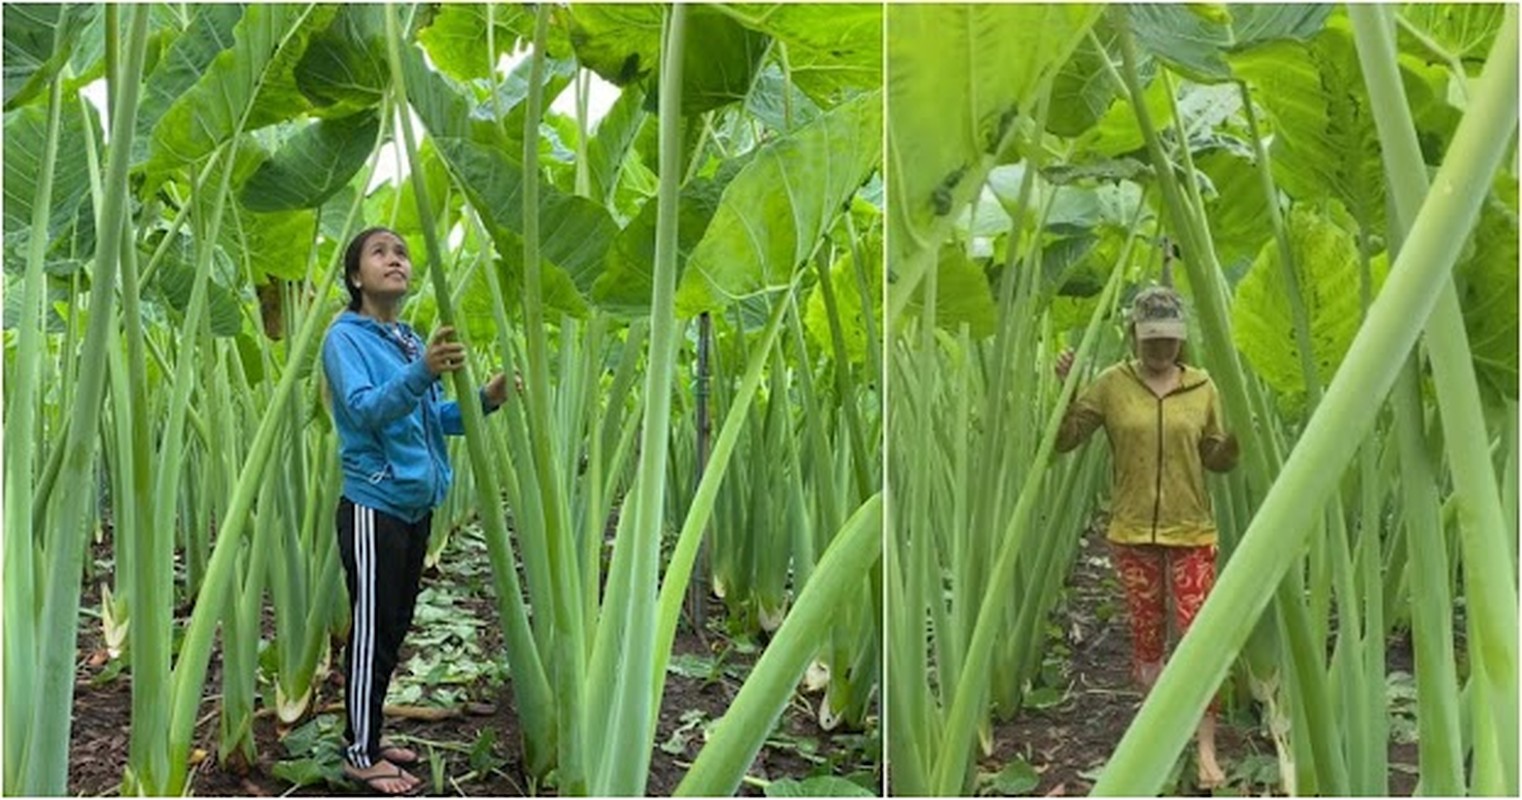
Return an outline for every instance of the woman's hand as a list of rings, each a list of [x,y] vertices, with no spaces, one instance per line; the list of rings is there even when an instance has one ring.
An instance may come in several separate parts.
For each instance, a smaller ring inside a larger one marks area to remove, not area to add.
[[[1209,470],[1217,472],[1226,472],[1234,469],[1240,458],[1240,446],[1235,434],[1227,434],[1223,436],[1211,436],[1203,438],[1200,444],[1200,452],[1202,464]]]
[[[497,408],[504,404],[507,398],[507,385],[505,373],[496,373],[488,382],[484,388],[485,399],[491,408]]]
[[[507,380],[504,373],[496,373],[488,382],[484,389],[486,399],[491,408],[497,408],[504,404],[507,398]],[[515,373],[513,381],[517,392],[521,394],[523,390],[522,378]]]
[[[1059,382],[1065,382],[1071,370],[1075,359],[1075,352],[1071,347],[1062,351],[1057,358],[1055,365],[1055,371]]]
[[[464,365],[464,345],[453,340],[455,329],[451,326],[443,326],[436,330],[430,338],[424,357],[425,365],[433,376],[438,377],[447,372],[454,372]]]

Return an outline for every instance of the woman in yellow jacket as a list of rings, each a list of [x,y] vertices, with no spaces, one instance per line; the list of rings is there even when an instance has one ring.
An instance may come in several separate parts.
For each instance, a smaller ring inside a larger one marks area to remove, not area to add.
[[[1120,579],[1126,593],[1133,641],[1133,676],[1144,692],[1149,691],[1162,670],[1165,645],[1167,595],[1172,594],[1179,635],[1188,629],[1214,582],[1217,535],[1203,470],[1229,471],[1239,458],[1236,438],[1224,431],[1218,391],[1206,372],[1180,360],[1187,333],[1183,302],[1171,288],[1151,287],[1136,295],[1127,324],[1136,357],[1103,370],[1066,410],[1057,442],[1058,452],[1072,451],[1103,425],[1111,445],[1113,462],[1110,524],[1107,535]],[[1200,787],[1217,786],[1225,779],[1215,755],[1215,705],[1213,701],[1196,731]],[[1057,372],[1065,380],[1074,358],[1069,350],[1058,357]]]

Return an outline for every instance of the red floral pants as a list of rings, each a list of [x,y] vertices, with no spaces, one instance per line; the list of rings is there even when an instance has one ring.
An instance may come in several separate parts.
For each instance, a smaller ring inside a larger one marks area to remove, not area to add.
[[[1167,596],[1172,595],[1175,616],[1175,625],[1180,637],[1188,630],[1214,583],[1216,548],[1212,545],[1192,547],[1174,547],[1148,544],[1128,545],[1111,542],[1113,562],[1126,595],[1133,642],[1133,675],[1140,677],[1142,665],[1160,665],[1164,656],[1167,634]]]

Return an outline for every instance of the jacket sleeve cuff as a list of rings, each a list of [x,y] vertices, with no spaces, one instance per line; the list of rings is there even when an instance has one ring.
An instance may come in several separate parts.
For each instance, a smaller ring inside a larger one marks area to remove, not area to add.
[[[493,404],[488,397],[485,387],[483,387],[477,391],[481,404],[481,408],[484,415],[489,415],[498,410],[502,404]]]

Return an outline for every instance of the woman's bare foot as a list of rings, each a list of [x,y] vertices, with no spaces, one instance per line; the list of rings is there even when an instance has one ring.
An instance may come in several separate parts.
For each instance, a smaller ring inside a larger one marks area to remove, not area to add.
[[[1132,676],[1144,697],[1149,694],[1159,678],[1165,662],[1158,661],[1156,662],[1134,662]]]
[[[1227,779],[1217,760],[1215,749],[1215,714],[1207,710],[1197,729],[1197,784],[1200,789],[1211,790],[1224,784]]]

